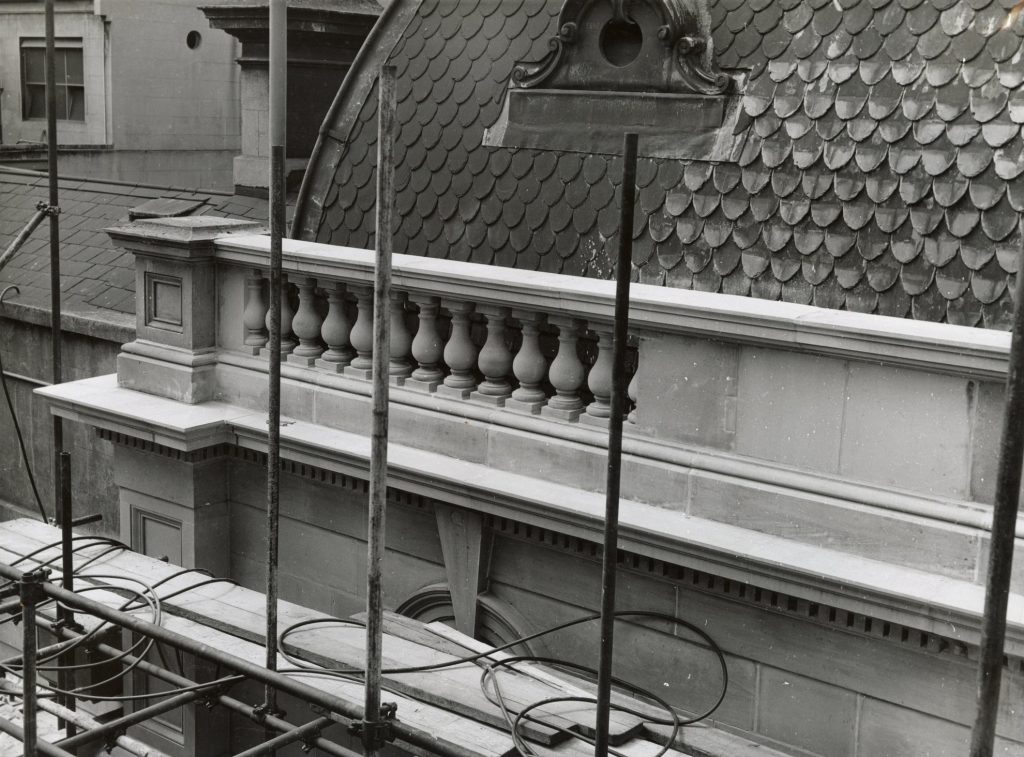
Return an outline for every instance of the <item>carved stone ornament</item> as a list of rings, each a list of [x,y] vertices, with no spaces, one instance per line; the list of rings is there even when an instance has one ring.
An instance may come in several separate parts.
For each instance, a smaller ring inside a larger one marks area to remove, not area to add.
[[[510,87],[521,89],[539,88],[666,92],[682,94],[722,95],[729,92],[734,80],[715,67],[709,43],[708,14],[703,0],[565,0],[559,15],[557,34],[549,40],[549,52],[539,61],[518,62],[512,71]]]

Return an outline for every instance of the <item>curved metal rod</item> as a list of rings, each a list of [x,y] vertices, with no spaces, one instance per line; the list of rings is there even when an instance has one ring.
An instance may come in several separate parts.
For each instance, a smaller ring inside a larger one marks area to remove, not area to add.
[[[20,296],[20,289],[16,284],[12,284],[7,286],[2,290],[0,290],[0,304],[2,304],[4,299],[8,293],[12,289]]]

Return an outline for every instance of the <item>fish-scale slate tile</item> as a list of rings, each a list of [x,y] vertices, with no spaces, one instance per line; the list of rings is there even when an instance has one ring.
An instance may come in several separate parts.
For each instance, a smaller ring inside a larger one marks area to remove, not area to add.
[[[1019,267],[1024,163],[1023,21],[1008,0],[710,0],[714,50],[719,66],[746,75],[737,127],[741,148],[735,163],[640,158],[634,242],[634,277],[637,281],[1001,329],[1009,327],[1011,279]],[[611,276],[617,235],[621,159],[582,151],[577,153],[483,147],[483,132],[500,113],[513,63],[541,58],[554,32],[561,0],[482,0],[478,2],[397,0],[393,46],[368,59],[367,66],[389,60],[399,71],[396,246],[409,253],[592,276]],[[342,141],[327,143],[319,158],[333,169],[310,189],[320,201],[302,206],[319,215],[297,225],[321,242],[373,244],[376,98],[371,75],[349,91],[338,118],[350,125]]]

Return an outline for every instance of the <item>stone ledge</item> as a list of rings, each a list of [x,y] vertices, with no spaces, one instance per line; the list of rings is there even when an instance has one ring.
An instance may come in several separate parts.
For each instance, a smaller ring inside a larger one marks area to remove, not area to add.
[[[120,344],[133,340],[136,334],[136,317],[132,315],[106,309],[70,310],[64,307],[61,314],[61,323],[63,331]],[[51,310],[47,307],[37,307],[12,301],[6,301],[0,305],[0,317],[43,327],[50,329]]]
[[[225,403],[209,402],[198,405],[190,405],[119,387],[116,374],[98,377],[41,388],[36,393],[50,402],[51,413],[65,418],[184,451],[190,451],[234,441],[228,424],[232,419],[252,412]]]
[[[983,586],[699,518],[634,501],[623,501],[620,542],[623,549],[771,590],[977,645],[984,600]],[[389,451],[389,475],[392,486],[472,509],[600,542],[603,530],[604,495],[393,443]],[[51,401],[56,414],[185,451],[224,442],[259,451],[266,449],[266,414],[216,401],[193,407],[119,388],[113,375],[37,390]],[[368,471],[370,438],[297,420],[282,426],[282,457],[365,479]],[[1012,595],[1009,609],[1007,653],[1024,655],[1024,596]]]

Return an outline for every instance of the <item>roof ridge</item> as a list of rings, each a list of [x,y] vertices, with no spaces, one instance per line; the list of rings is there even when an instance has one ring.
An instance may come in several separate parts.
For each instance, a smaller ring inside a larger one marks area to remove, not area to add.
[[[185,192],[195,194],[204,194],[228,197],[235,196],[235,193],[218,190],[199,188],[188,188],[114,180],[101,179],[59,174],[58,180],[76,181],[94,184],[103,184],[144,189],[165,190],[171,192]],[[13,168],[9,166],[0,166],[0,173],[29,176],[44,177],[48,178],[49,174],[45,171],[36,171],[28,169]]]

